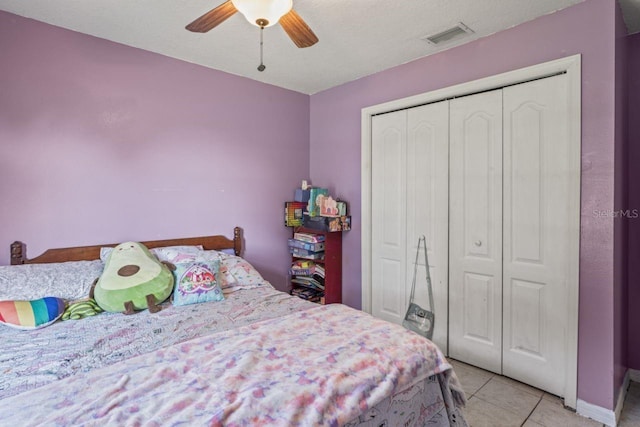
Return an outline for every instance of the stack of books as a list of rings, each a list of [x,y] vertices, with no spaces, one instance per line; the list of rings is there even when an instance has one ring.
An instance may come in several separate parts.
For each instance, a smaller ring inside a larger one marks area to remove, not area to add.
[[[307,233],[294,233],[294,238],[288,240],[289,250],[294,257],[315,260],[324,260],[324,235],[319,235]]]
[[[324,291],[318,291],[313,289],[302,287],[295,287],[291,289],[290,294],[306,300],[312,302],[319,303],[323,303],[324,295]]]
[[[325,270],[323,265],[316,262],[315,261],[324,259],[324,235],[319,235],[304,233],[295,233],[293,239],[289,239],[288,243],[291,253],[297,259],[293,261],[289,271],[292,287],[291,294],[310,301],[317,302],[321,302],[324,295],[325,275]]]

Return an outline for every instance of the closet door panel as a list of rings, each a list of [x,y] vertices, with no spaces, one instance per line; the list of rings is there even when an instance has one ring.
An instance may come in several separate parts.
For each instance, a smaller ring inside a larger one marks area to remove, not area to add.
[[[418,237],[425,234],[434,300],[435,325],[433,340],[447,355],[448,283],[448,157],[449,135],[449,114],[448,101],[408,109],[407,189],[407,266],[406,275],[409,287],[412,280]],[[418,259],[418,265],[416,287],[416,302],[423,307],[429,307],[424,253],[420,252]]]
[[[568,205],[571,181],[580,171],[571,171],[569,165],[578,163],[570,159],[571,151],[568,145],[566,75],[561,75],[504,88],[504,332],[503,374],[564,397],[567,332],[566,308],[568,301],[568,282],[572,280],[570,272],[570,229],[577,226],[579,207]]]
[[[502,95],[500,90],[450,100],[450,252],[449,259],[450,319],[449,352],[452,357],[495,372],[501,372],[502,324]]]
[[[404,317],[408,297],[406,267],[406,192],[407,132],[407,111],[400,111],[372,117],[372,292],[372,315],[396,323],[401,323]]]

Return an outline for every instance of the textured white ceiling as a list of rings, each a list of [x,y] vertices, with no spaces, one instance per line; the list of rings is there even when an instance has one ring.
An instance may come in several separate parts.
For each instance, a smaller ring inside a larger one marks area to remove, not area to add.
[[[259,63],[259,29],[251,25],[238,13],[208,33],[198,34],[185,30],[185,25],[204,13],[221,4],[223,0],[0,0],[0,9],[61,27],[154,52],[300,92],[310,94],[488,35],[581,2],[580,0],[294,0],[294,7],[321,40],[310,48],[298,49],[288,38],[280,26],[264,29],[266,70],[262,73],[256,70]],[[462,21],[475,32],[463,40],[440,46],[431,45],[420,39],[451,27]],[[620,0],[630,32],[640,31],[640,0]]]

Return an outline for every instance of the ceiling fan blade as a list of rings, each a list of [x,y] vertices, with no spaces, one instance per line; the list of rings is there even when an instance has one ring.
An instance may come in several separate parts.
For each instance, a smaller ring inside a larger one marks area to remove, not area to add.
[[[302,18],[292,9],[289,12],[280,18],[279,22],[285,31],[298,48],[302,48],[309,47],[318,42],[318,38]]]
[[[227,0],[227,1],[198,18],[186,26],[186,29],[190,31],[203,33],[207,32],[223,22],[237,12],[237,10],[231,0]]]

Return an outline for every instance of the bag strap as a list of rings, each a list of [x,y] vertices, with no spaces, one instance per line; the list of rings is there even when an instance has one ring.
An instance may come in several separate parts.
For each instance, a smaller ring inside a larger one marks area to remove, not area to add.
[[[426,238],[424,235],[419,236],[414,265],[414,269],[410,299],[410,303],[413,303],[415,294],[415,290],[417,275],[418,261],[420,249],[424,245],[425,264],[426,272],[426,279],[427,283],[429,300],[430,308],[433,313],[434,309],[434,305],[433,298],[432,285],[430,275],[427,251]]]

